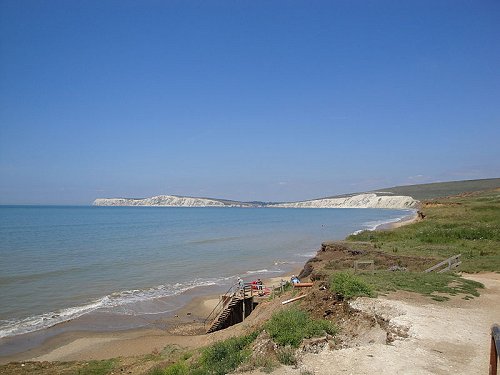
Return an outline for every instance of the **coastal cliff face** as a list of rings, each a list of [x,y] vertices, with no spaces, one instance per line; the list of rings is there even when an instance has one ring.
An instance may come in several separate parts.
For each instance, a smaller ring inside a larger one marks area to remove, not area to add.
[[[174,207],[258,207],[281,208],[373,208],[402,209],[415,208],[419,202],[408,196],[380,196],[371,192],[370,194],[360,194],[348,197],[334,198],[328,198],[305,201],[285,203],[261,204],[220,200],[205,198],[199,198],[164,195],[141,199],[125,198],[104,198],[96,199],[93,203],[94,206],[151,206]]]
[[[249,204],[236,202],[227,202],[214,199],[202,198],[186,197],[167,195],[161,195],[143,199],[125,198],[102,198],[96,199],[93,203],[94,206],[152,206],[175,207],[249,207],[253,205]]]
[[[379,196],[375,194],[359,194],[350,197],[334,198],[329,198],[306,201],[286,203],[275,204],[269,207],[296,208],[374,208],[397,209],[415,208],[419,202],[408,196]]]

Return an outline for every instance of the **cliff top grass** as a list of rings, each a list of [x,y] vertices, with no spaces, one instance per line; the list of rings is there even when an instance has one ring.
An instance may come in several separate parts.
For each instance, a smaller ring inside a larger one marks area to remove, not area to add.
[[[385,192],[397,195],[406,195],[418,200],[424,200],[433,199],[471,192],[484,191],[494,189],[500,187],[500,178],[491,178],[487,179],[467,180],[421,184],[401,186],[379,189],[375,191],[380,192]]]
[[[351,271],[336,272],[331,275],[329,280],[330,284],[330,291],[341,294],[344,298],[349,299],[360,296],[376,297],[376,292],[386,293],[391,291],[402,290],[417,293],[427,296],[437,301],[444,301],[449,300],[451,296],[461,295],[463,299],[469,300],[480,295],[478,290],[484,287],[481,283],[471,280],[465,279],[453,273],[443,273],[397,272],[378,270],[373,273],[362,273],[354,275]]]
[[[462,254],[462,264],[458,270],[471,273],[483,271],[500,272],[500,188],[491,191],[465,194],[422,202],[422,210],[425,215],[425,219],[411,225],[404,226],[395,230],[379,231],[366,231],[348,237],[346,241],[368,241],[377,248],[390,254],[434,257],[437,262],[457,254]]]

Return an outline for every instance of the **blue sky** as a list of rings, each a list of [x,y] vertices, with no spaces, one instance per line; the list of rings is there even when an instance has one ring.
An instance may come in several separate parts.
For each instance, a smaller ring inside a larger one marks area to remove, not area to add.
[[[298,200],[404,184],[495,177],[500,177],[500,2],[496,1],[142,1],[0,1],[0,204],[89,204],[97,197],[141,197],[163,194],[217,197],[241,200]]]

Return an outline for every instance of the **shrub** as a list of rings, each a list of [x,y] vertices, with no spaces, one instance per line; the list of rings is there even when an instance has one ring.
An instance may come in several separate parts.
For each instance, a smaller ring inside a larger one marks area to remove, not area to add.
[[[279,312],[273,315],[271,319],[265,324],[265,329],[277,344],[281,346],[289,346],[297,348],[304,338],[318,337],[326,333],[331,334],[335,334],[337,330],[336,326],[331,322],[324,320],[313,320],[305,312],[295,308],[290,308]]]
[[[339,272],[333,274],[330,278],[330,287],[331,291],[340,294],[347,299],[352,298],[358,296],[366,296],[373,297],[374,293],[372,288],[369,284],[365,282],[360,278],[350,273],[346,272]]]
[[[235,369],[245,360],[249,357],[250,353],[248,347],[255,339],[257,335],[257,332],[250,335],[232,338],[216,343],[203,350],[200,361],[200,368],[194,373],[221,375],[227,374]]]
[[[288,346],[284,346],[286,347],[282,347],[278,348],[277,352],[277,356],[278,360],[281,364],[288,365],[296,365],[298,361],[295,355],[295,351],[292,347]]]
[[[165,371],[161,374],[168,375],[188,375],[189,373],[189,369],[185,362],[178,362],[166,368]]]

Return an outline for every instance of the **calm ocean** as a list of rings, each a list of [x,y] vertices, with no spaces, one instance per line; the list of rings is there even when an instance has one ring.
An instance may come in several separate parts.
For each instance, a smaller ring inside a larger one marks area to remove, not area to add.
[[[228,287],[240,275],[248,281],[257,277],[273,277],[301,265],[316,252],[322,241],[340,239],[357,230],[370,228],[409,215],[410,211],[363,209],[290,209],[118,207],[22,206],[0,206],[0,339],[35,331],[93,312],[103,311],[119,315],[155,314],[174,310],[180,306],[167,299],[199,286],[213,286],[214,290]],[[163,303],[150,303],[162,299]]]

